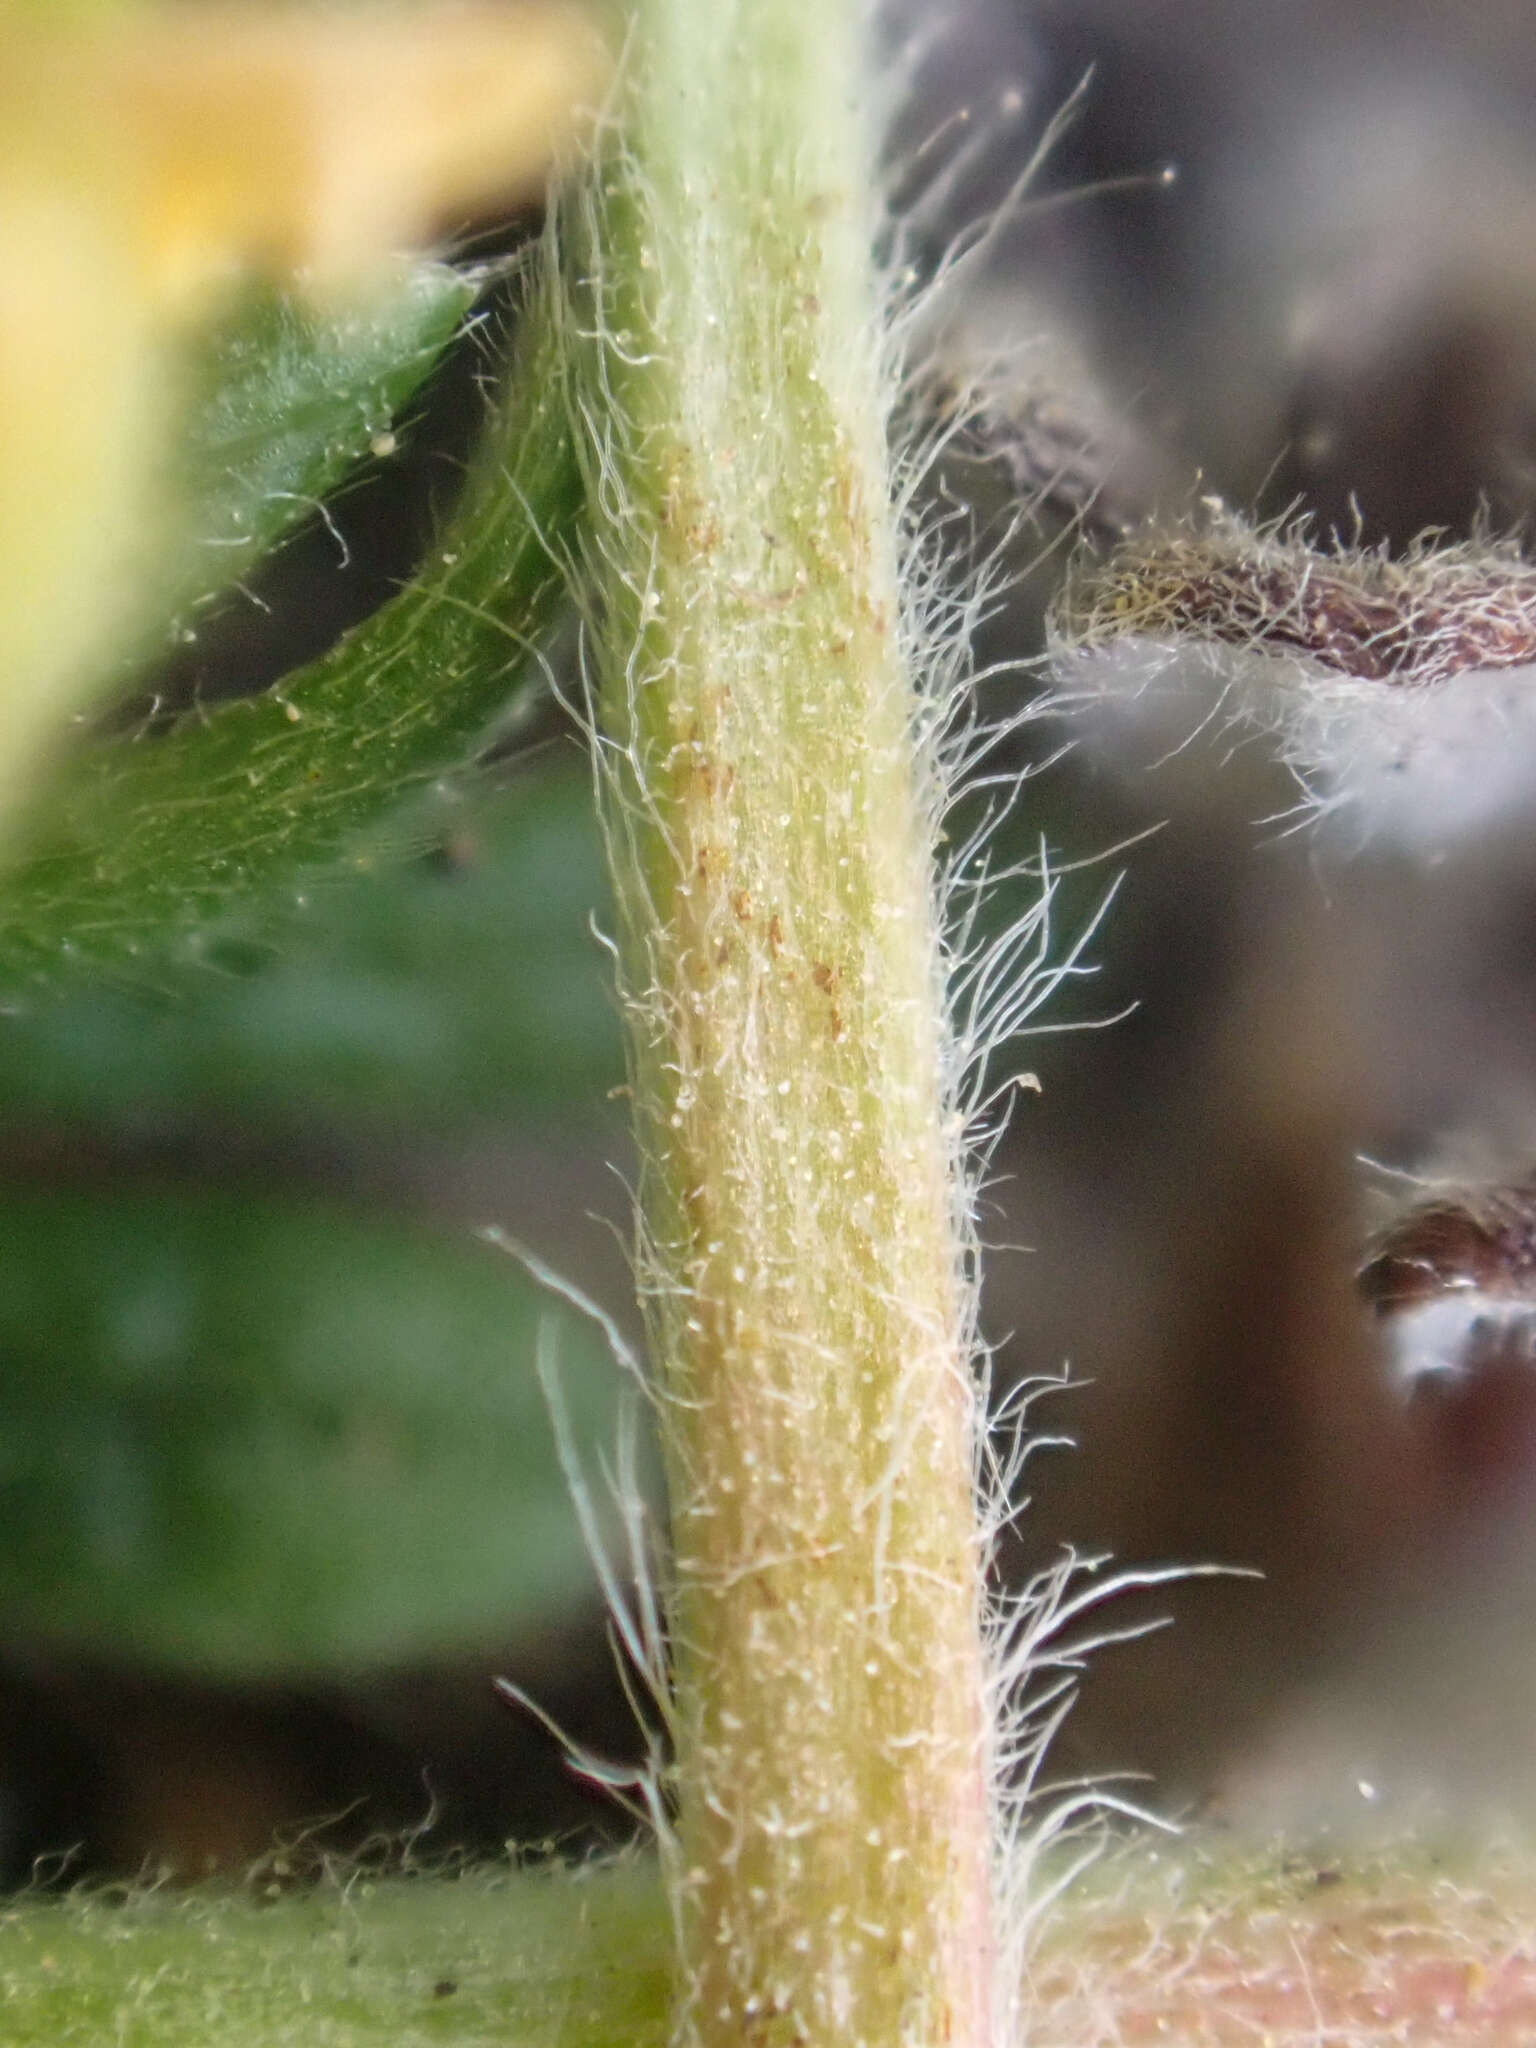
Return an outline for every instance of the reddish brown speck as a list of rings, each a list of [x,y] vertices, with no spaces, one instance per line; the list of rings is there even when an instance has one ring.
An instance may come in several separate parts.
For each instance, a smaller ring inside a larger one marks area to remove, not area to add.
[[[1458,1198],[1436,1198],[1412,1209],[1376,1237],[1358,1274],[1359,1292],[1383,1315],[1455,1288],[1474,1287],[1482,1292],[1518,1297],[1536,1293],[1536,1181],[1471,1190]]]

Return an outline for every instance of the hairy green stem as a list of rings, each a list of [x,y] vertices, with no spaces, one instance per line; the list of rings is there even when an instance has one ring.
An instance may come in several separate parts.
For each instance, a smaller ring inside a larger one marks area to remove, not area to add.
[[[676,1884],[684,1955],[677,2038],[703,2043],[940,2044],[979,2048],[990,2038],[992,1861],[966,1238],[932,857],[939,793],[909,660],[887,457],[888,399],[871,244],[867,56],[854,0],[651,0],[642,22],[589,252],[590,385],[584,395],[606,610],[602,743],[641,1156],[642,1266],[658,1368],[672,1504],[670,1620],[677,1749]]]

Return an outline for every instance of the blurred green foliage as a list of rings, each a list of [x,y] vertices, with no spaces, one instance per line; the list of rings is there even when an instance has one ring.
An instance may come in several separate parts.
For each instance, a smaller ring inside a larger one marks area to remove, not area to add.
[[[447,2041],[469,2048],[661,2048],[669,2033],[669,1929],[654,1866],[633,1862],[577,1879],[567,1874],[481,1871],[454,1878],[380,1880],[344,1870],[322,1892],[284,1898],[279,1883],[228,1892],[84,1894],[56,1903],[22,1901],[0,1915],[0,2005],[7,2048],[211,2048],[420,2048]]]
[[[576,758],[545,759],[510,787],[446,794],[413,815],[432,851],[307,883],[301,903],[287,895],[261,915],[227,920],[200,936],[193,958],[150,955],[146,979],[100,978],[40,992],[12,991],[0,1016],[0,1119],[49,1121],[96,1132],[183,1128],[189,1120],[244,1121],[277,1136],[326,1127],[404,1141],[427,1130],[443,1135],[495,1118],[584,1118],[624,1075],[618,1018],[590,921],[606,897],[587,772]]]
[[[68,1642],[117,1645],[157,1664],[236,1674],[368,1668],[410,1646],[418,1655],[498,1642],[510,1626],[579,1604],[589,1576],[533,1362],[542,1331],[559,1371],[563,1406],[590,1456],[612,1431],[602,1339],[500,1252],[299,1196],[238,1188],[172,1189],[126,1181],[107,1191],[10,1191],[0,1201],[0,1354],[6,1373],[7,1428],[0,1450],[0,1605],[12,1626]]]
[[[53,985],[98,971],[151,980],[177,955],[196,954],[229,913],[293,897],[337,870],[368,871],[386,851],[426,842],[422,821],[397,807],[464,764],[505,715],[518,690],[540,678],[540,645],[560,613],[563,560],[582,498],[548,325],[532,305],[501,404],[493,408],[478,460],[457,508],[414,582],[335,647],[262,695],[185,714],[173,732],[108,736],[70,752],[23,822],[22,853],[0,881],[0,986]],[[316,377],[295,375],[291,360],[292,322],[273,316],[246,333],[231,361],[235,380],[214,407],[223,422],[199,458],[206,510],[181,526],[194,535],[242,501],[244,526],[258,523],[271,471],[245,460],[246,493],[212,488],[211,443],[243,448],[259,423],[319,464],[377,404],[376,331],[365,325],[356,381],[335,386],[330,411],[319,402]],[[304,358],[313,368],[337,353],[309,326]],[[264,333],[274,359],[264,380],[252,358]],[[402,320],[414,363],[424,347],[416,323]],[[400,286],[416,308],[420,287],[409,277]],[[437,319],[446,294],[428,294]]]
[[[197,618],[213,600],[254,566],[380,445],[391,445],[392,428],[461,328],[478,295],[477,275],[435,262],[402,263],[392,286],[327,316],[271,288],[253,283],[211,334],[199,334],[184,352],[182,404],[185,422],[170,455],[169,490],[185,539],[163,562],[164,584],[146,595],[145,611],[173,638],[195,631]]]
[[[589,1451],[612,1438],[619,1376],[595,1327],[502,1254],[431,1216],[393,1213],[277,1163],[324,1139],[330,1155],[429,1148],[477,1134],[585,1121],[622,1074],[618,1028],[589,921],[604,899],[587,774],[573,749],[497,782],[466,767],[516,695],[541,688],[536,656],[560,610],[560,554],[581,498],[536,297],[462,499],[414,583],[338,646],[264,696],[190,714],[168,731],[80,737],[36,805],[0,894],[0,1609],[12,1634],[212,1674],[337,1673],[508,1638],[580,1605],[591,1584],[534,1363],[541,1336],[553,1349],[573,1430]],[[465,318],[474,284],[439,265],[419,265],[365,311],[323,317],[265,295],[201,347],[180,471],[182,541],[152,579],[164,617],[189,618],[385,437]]]

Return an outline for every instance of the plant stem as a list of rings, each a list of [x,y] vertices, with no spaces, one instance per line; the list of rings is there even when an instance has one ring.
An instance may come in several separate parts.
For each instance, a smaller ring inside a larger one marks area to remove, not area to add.
[[[684,1955],[677,2038],[698,2043],[946,2043],[979,2048],[990,2039],[992,1855],[966,1227],[932,857],[940,793],[922,733],[932,722],[913,680],[887,457],[888,399],[872,248],[864,9],[852,0],[651,0],[630,69],[620,142],[604,174],[591,261],[596,388],[586,398],[604,591],[603,747],[642,1170],[642,1268],[660,1387],[672,1504],[671,1637],[677,1754],[677,1890]]]

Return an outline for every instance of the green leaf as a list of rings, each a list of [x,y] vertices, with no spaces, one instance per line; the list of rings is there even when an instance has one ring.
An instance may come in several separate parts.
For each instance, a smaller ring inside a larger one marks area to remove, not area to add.
[[[42,794],[20,837],[29,849],[5,877],[0,924],[0,984],[56,983],[92,969],[151,979],[168,957],[191,950],[219,916],[339,862],[363,872],[413,828],[378,829],[398,800],[462,764],[505,713],[535,648],[561,610],[564,583],[557,564],[568,550],[583,498],[565,407],[556,384],[557,340],[534,307],[508,388],[457,513],[415,583],[331,651],[267,695],[188,717],[167,737],[126,737],[81,749]]]
[[[592,1586],[534,1361],[539,1338],[555,1348],[563,1400],[579,1442],[611,1438],[619,1375],[593,1326],[532,1281],[504,1251],[311,1201],[143,1185],[112,1194],[12,1190],[0,1197],[0,1363],[8,1402],[0,1460],[0,1608],[8,1629],[219,1674],[338,1669],[496,1640],[569,1610]]]
[[[329,314],[269,287],[252,289],[211,335],[201,336],[185,363],[185,413],[169,492],[188,543],[155,605],[177,639],[192,629],[197,614],[248,571],[381,443],[457,333],[477,294],[478,279],[438,262],[402,264],[392,288]]]
[[[636,1858],[604,1871],[473,1872],[371,1880],[356,1873],[314,1892],[152,1891],[16,1903],[0,1915],[0,2005],[7,2048],[315,2048],[659,2048],[669,2038],[669,1929],[655,1865]]]
[[[606,966],[587,926],[607,900],[588,772],[574,762],[559,766],[547,755],[507,791],[439,805],[434,813],[443,854],[310,890],[306,905],[204,946],[201,962],[165,972],[160,988],[95,986],[14,995],[0,1012],[0,1122],[124,1132],[183,1130],[191,1123],[260,1127],[270,1139],[324,1125],[385,1143],[515,1115],[586,1116],[624,1076],[619,1026]]]

